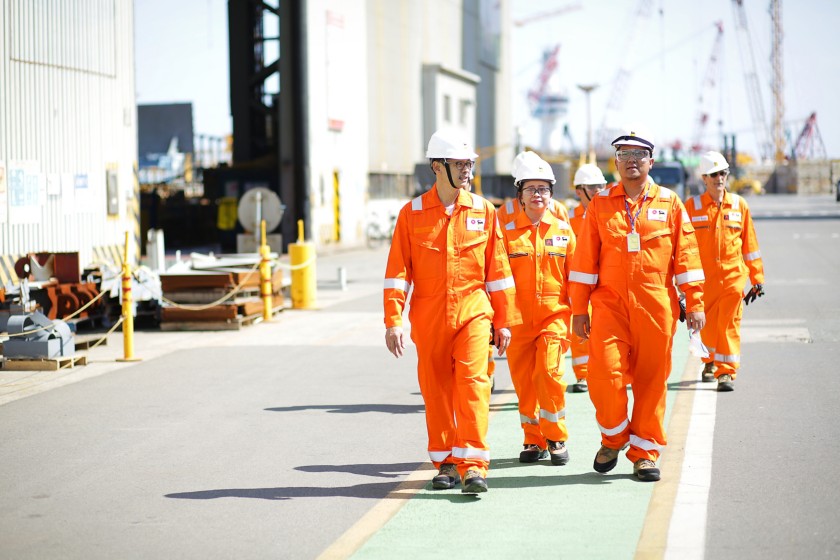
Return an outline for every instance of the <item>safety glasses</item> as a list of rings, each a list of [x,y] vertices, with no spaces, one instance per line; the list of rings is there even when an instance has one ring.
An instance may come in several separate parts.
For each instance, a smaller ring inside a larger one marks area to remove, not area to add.
[[[719,176],[725,177],[729,174],[729,170],[726,169],[711,173],[708,174],[709,177],[716,178]]]

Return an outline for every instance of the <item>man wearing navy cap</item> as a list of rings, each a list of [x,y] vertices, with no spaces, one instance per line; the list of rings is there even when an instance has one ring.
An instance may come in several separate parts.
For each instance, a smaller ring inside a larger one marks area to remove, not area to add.
[[[588,208],[569,276],[573,318],[573,330],[577,336],[589,340],[588,380],[590,397],[595,407],[602,445],[594,460],[594,469],[604,474],[615,468],[620,451],[629,446],[626,456],[634,465],[634,474],[640,481],[658,481],[661,474],[655,463],[667,442],[663,423],[668,377],[671,371],[671,350],[679,313],[676,285],[686,296],[688,328],[699,331],[705,324],[702,299],[703,273],[693,227],[678,196],[670,190],[655,184],[648,175],[653,163],[654,144],[649,137],[631,130],[614,140],[616,167],[621,177],[618,184],[595,195]],[[626,388],[630,383],[634,394],[632,412],[628,415],[628,397]]]

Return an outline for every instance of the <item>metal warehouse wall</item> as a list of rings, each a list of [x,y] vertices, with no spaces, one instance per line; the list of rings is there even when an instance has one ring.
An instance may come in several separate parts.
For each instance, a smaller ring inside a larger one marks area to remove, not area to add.
[[[104,247],[122,247],[126,230],[134,241],[132,260],[139,258],[135,243],[139,243],[139,201],[134,172],[137,149],[132,0],[0,0],[0,256],[6,262],[12,256],[33,252],[79,251],[83,266],[105,257]]]

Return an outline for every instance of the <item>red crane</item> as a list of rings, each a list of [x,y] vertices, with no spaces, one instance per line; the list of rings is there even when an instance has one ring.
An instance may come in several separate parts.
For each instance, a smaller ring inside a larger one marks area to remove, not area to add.
[[[818,128],[816,112],[813,112],[808,118],[794,145],[791,155],[792,160],[823,159],[827,158],[825,147],[820,133]]]

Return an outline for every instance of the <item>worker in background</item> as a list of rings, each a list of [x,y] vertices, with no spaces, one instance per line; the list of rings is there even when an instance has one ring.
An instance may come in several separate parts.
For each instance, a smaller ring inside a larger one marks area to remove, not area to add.
[[[569,222],[576,236],[580,235],[587,209],[593,197],[606,188],[607,181],[599,167],[594,164],[584,164],[579,167],[574,176],[573,183],[580,203],[574,210],[570,218]],[[587,392],[588,388],[586,379],[587,375],[589,355],[588,348],[588,342],[571,333],[571,346],[572,366],[576,381],[572,386],[572,391],[578,393]]]
[[[703,301],[707,322],[700,336],[709,353],[704,360],[702,380],[708,382],[717,381],[717,391],[732,391],[740,362],[740,325],[744,303],[749,303],[764,294],[764,274],[761,256],[749,208],[744,198],[726,190],[729,164],[721,153],[710,151],[701,156],[698,168],[705,187],[705,193],[693,197],[687,201],[686,208],[696,232],[705,278]],[[742,300],[748,277],[752,288]]]
[[[519,402],[520,421],[524,432],[524,447],[518,459],[522,463],[531,463],[550,457],[552,465],[565,465],[570,459],[565,445],[568,435],[565,419],[565,390],[563,357],[569,346],[570,311],[567,287],[568,262],[574,251],[575,241],[571,226],[548,211],[555,181],[551,166],[533,152],[524,152],[515,159],[513,173],[517,190],[517,203],[521,209],[513,218],[501,225],[516,289],[517,303],[522,316],[522,324],[511,327],[512,337],[507,353],[511,377]]]
[[[492,321],[494,342],[500,356],[504,354],[510,342],[510,327],[522,323],[515,301],[515,288],[493,204],[469,191],[476,153],[460,133],[441,129],[430,138],[426,155],[435,176],[434,188],[404,205],[399,214],[388,259],[384,283],[385,339],[387,349],[398,358],[403,355],[407,341],[403,329],[403,313],[409,288],[413,287],[410,305],[411,338],[416,346],[418,358],[418,380],[425,405],[429,455],[439,473],[432,480],[434,489],[450,489],[461,480],[463,493],[478,493],[487,491],[486,477],[490,459],[487,436],[491,383],[487,371],[487,346]]]
[[[634,465],[634,474],[640,481],[658,481],[661,475],[656,463],[667,441],[663,423],[668,377],[671,371],[671,349],[679,313],[679,305],[675,283],[686,296],[688,328],[699,331],[705,324],[702,299],[703,273],[693,228],[682,203],[674,192],[656,185],[648,176],[654,162],[652,141],[632,129],[614,140],[616,164],[621,180],[619,184],[598,194],[590,203],[576,249],[569,278],[573,317],[572,324],[576,335],[589,341],[588,381],[590,397],[595,407],[602,445],[595,458],[593,467],[597,472],[606,473],[615,468],[620,451],[629,445],[626,456]],[[631,383],[633,393],[632,413],[628,413],[628,398],[626,386]]]

